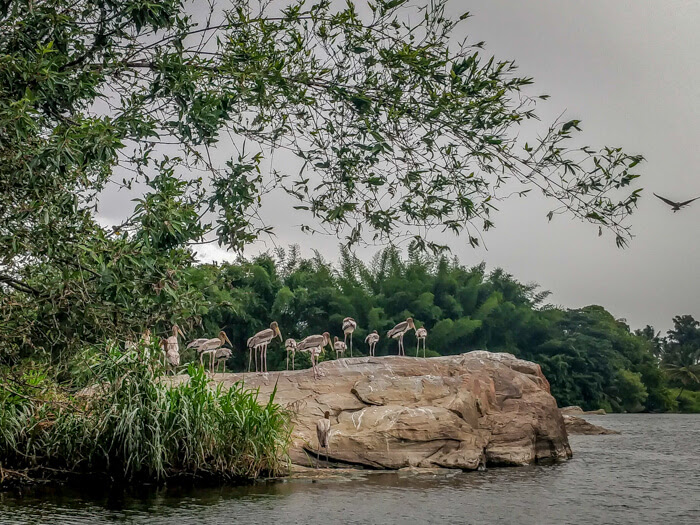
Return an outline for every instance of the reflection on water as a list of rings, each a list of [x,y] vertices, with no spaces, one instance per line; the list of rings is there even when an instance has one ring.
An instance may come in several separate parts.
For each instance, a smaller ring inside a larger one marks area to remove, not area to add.
[[[558,465],[488,470],[483,472],[437,474],[369,473],[346,478],[323,480],[293,480],[261,483],[242,487],[140,489],[134,493],[107,494],[103,487],[93,487],[90,492],[68,488],[46,489],[21,497],[11,494],[0,494],[0,523],[131,523],[135,524],[256,523],[314,524],[319,523],[475,523],[551,524],[576,523],[596,524],[611,523],[700,524],[700,416],[658,415],[611,415],[591,417],[592,422],[622,431],[622,435],[602,436],[572,436],[571,441],[575,459]]]

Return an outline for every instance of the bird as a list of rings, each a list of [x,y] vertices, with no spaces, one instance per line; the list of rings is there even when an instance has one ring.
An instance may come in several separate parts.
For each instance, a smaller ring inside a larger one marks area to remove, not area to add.
[[[232,355],[232,350],[227,348],[222,347],[208,352],[210,356],[210,371],[213,377],[215,367],[217,370],[220,363],[224,363],[224,371],[225,369],[225,361],[229,359]]]
[[[210,370],[213,375],[214,369],[213,364],[215,360],[218,362],[217,356],[219,356],[219,352],[226,343],[233,346],[230,340],[224,331],[220,331],[218,337],[209,339],[200,338],[190,343],[187,348],[195,348],[199,354],[200,358],[200,364],[203,366],[204,355],[208,353],[210,361]]]
[[[334,342],[333,346],[335,350],[336,354],[336,359],[338,359],[340,354],[341,357],[343,355],[346,350],[346,343],[342,341],[341,342],[337,336],[334,337]]]
[[[293,338],[289,338],[284,342],[287,353],[287,357],[286,362],[288,371],[289,367],[289,354],[291,351],[292,357],[293,371],[295,367],[294,360],[297,347],[297,342]]]
[[[403,340],[404,335],[411,329],[415,330],[415,325],[413,320],[410,316],[405,322],[398,323],[395,327],[388,331],[387,336],[391,338],[398,339],[399,345],[399,351],[398,355],[405,355]]]
[[[369,355],[374,357],[376,345],[380,338],[379,333],[375,330],[366,336],[365,340],[365,344],[366,342],[369,346]]]
[[[274,321],[270,324],[270,328],[260,331],[247,340],[247,345],[250,351],[249,358],[249,372],[250,370],[252,353],[256,352],[255,356],[256,362],[256,372],[258,371],[257,360],[257,352],[260,352],[261,363],[260,367],[262,372],[267,372],[267,362],[266,357],[267,347],[272,340],[277,336],[279,336],[281,342],[283,338],[277,322]]]
[[[330,346],[331,344],[330,333],[325,332],[321,335],[310,335],[297,343],[297,351],[304,352],[310,352],[312,366],[314,373],[314,377],[317,378],[319,374],[316,365],[316,360],[326,346]]]
[[[330,449],[330,439],[331,429],[330,412],[326,411],[323,418],[318,420],[316,425],[317,437],[318,441],[316,463],[316,468],[318,468],[320,455],[320,449],[324,448],[326,452],[326,463],[328,460]]]
[[[352,347],[353,349],[352,340],[352,335],[357,327],[357,323],[354,319],[350,317],[343,318],[342,327],[344,334],[344,342],[347,347],[347,340],[348,334],[350,337],[350,357],[352,357]]]
[[[427,335],[427,329],[423,327],[417,329],[415,333],[417,340],[417,348],[416,357],[418,357],[418,352],[421,340],[423,341],[423,356],[425,359],[425,347]]]
[[[666,198],[660,196],[654,193],[655,196],[667,204],[671,206],[674,213],[681,210],[684,207],[688,205],[696,200],[700,199],[700,196],[683,202],[676,202]]]
[[[185,338],[184,334],[177,325],[172,325],[172,335],[166,339],[164,348],[165,352],[165,356],[167,363],[171,366],[174,374],[175,369],[180,363],[180,359],[178,338],[178,334]]]

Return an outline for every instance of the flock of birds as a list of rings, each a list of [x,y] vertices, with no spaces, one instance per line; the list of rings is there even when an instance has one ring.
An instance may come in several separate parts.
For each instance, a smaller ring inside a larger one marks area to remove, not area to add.
[[[349,347],[350,357],[353,357],[353,334],[357,328],[357,323],[352,317],[345,317],[342,323],[343,341],[336,336],[331,340],[330,332],[310,335],[299,341],[291,338],[284,340],[277,322],[273,321],[268,328],[257,333],[247,340],[249,355],[248,371],[250,372],[254,361],[256,372],[267,373],[267,347],[277,337],[283,342],[287,353],[286,360],[287,370],[289,370],[289,359],[291,354],[293,371],[295,367],[295,353],[309,353],[315,379],[320,375],[317,366],[319,357],[326,347],[331,347],[337,358],[342,358]],[[227,344],[234,346],[224,331],[220,331],[217,337],[195,339],[187,344],[187,349],[196,349],[200,363],[204,367],[204,359],[208,358],[208,368],[211,375],[222,364],[232,356],[232,350],[223,346]],[[423,356],[425,358],[427,331],[424,327],[416,328],[414,321],[411,317],[399,323],[387,332],[387,337],[398,340],[398,355],[405,356],[404,337],[407,332],[414,330],[417,338],[416,357],[418,356],[422,341]],[[186,338],[179,326],[173,324],[171,336],[160,340],[160,345],[163,350],[164,365],[172,371],[179,367],[181,359],[180,354],[179,337]],[[380,339],[379,333],[374,329],[365,339],[371,357],[375,356],[376,346]],[[151,330],[146,330],[140,339],[147,345],[151,343]],[[134,342],[126,342],[126,348],[133,346]]]

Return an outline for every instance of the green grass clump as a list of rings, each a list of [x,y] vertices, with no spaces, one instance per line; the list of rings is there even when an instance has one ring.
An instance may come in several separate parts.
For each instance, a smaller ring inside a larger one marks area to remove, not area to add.
[[[189,380],[173,388],[161,379],[161,369],[156,358],[143,348],[125,351],[111,347],[93,367],[94,377],[100,378],[89,395],[71,396],[57,395],[55,386],[46,377],[34,378],[34,384],[20,392],[6,385],[0,388],[0,466],[5,471],[30,479],[83,474],[105,474],[114,479],[126,481],[154,481],[180,475],[199,475],[227,479],[253,478],[283,473],[287,465],[287,451],[291,428],[288,415],[274,401],[274,396],[264,405],[258,404],[258,392],[246,389],[239,383],[226,390],[219,385],[212,389],[203,369],[191,365],[188,370]],[[24,376],[19,385],[27,385]]]

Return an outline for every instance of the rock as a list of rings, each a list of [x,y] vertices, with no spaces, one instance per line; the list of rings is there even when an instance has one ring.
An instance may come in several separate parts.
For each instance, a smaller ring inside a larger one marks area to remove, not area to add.
[[[573,435],[597,435],[620,434],[620,432],[595,425],[579,417],[564,415],[564,420],[568,434]]]
[[[348,358],[320,363],[322,376],[315,381],[311,370],[286,371],[263,374],[216,374],[215,380],[227,386],[242,380],[247,388],[260,388],[259,403],[267,402],[273,389],[277,386],[275,401],[292,411],[294,426],[290,455],[294,464],[313,467],[317,445],[316,424],[326,410],[330,412],[332,425],[330,459],[334,465],[382,469],[443,468],[474,470],[481,466],[518,465],[570,458],[571,452],[563,419],[539,365],[518,359],[511,355],[478,351],[465,354],[425,359],[397,356]]]
[[[605,415],[607,414],[605,410],[601,408],[596,410],[588,411],[583,412],[584,415]]]
[[[581,407],[577,406],[568,406],[560,409],[562,415],[579,415],[584,413],[583,409]]]

